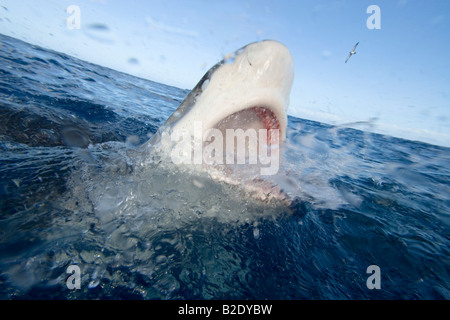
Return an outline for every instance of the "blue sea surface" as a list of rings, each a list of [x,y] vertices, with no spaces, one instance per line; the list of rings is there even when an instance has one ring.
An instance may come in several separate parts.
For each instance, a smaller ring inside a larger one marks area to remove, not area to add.
[[[289,117],[287,139],[282,151],[282,166],[274,179],[292,201],[289,206],[272,206],[243,197],[239,190],[201,177],[196,177],[159,163],[157,158],[143,165],[149,155],[140,149],[186,97],[189,91],[142,79],[92,64],[5,36],[0,34],[0,299],[450,299],[450,149],[437,146]],[[71,280],[68,266],[80,267],[80,289],[72,289],[66,285]],[[378,266],[379,273],[366,272],[373,265]],[[378,279],[381,288],[369,288]]]

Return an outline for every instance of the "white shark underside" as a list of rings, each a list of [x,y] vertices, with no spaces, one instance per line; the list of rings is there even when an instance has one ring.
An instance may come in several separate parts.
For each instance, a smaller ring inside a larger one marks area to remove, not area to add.
[[[177,109],[143,148],[154,149],[156,145],[165,155],[170,155],[175,149],[180,150],[190,156],[194,154],[195,143],[182,143],[173,138],[174,132],[182,132],[190,137],[199,137],[203,139],[213,129],[219,130],[224,136],[228,129],[241,129],[246,132],[250,129],[258,130],[263,129],[268,131],[266,143],[276,147],[285,140],[290,92],[294,76],[294,68],[292,56],[285,46],[275,41],[268,40],[250,44],[227,56],[208,71]],[[215,177],[233,183],[242,183],[229,175],[230,170],[222,168],[217,176],[217,166],[203,166]],[[252,183],[250,188],[262,189],[261,183]],[[269,136],[274,129],[277,133],[276,139]],[[269,187],[264,193],[271,192]]]

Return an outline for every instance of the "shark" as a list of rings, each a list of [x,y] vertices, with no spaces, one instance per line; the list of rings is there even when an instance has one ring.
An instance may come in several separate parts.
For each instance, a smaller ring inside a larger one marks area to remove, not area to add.
[[[210,69],[206,73],[175,111],[143,148],[157,149],[167,156],[165,160],[185,167],[200,168],[206,171],[215,179],[234,184],[244,185],[246,189],[254,191],[264,200],[273,196],[280,197],[281,193],[273,185],[263,180],[262,176],[276,174],[279,167],[280,149],[286,138],[287,122],[287,111],[289,107],[290,94],[294,77],[294,64],[292,55],[285,45],[275,40],[265,40],[249,44],[227,55]]]
[[[247,45],[234,52],[227,55],[207,72],[157,133],[150,143],[160,138],[162,131],[184,129],[193,135],[194,130],[193,126],[194,122],[199,120],[204,123],[204,131],[213,127],[228,117],[229,118],[240,112],[247,111],[259,116],[261,124],[267,127],[274,124],[281,132],[281,136],[284,141],[286,135],[287,119],[286,113],[288,109],[290,93],[294,77],[294,67],[292,55],[286,47],[278,41],[270,40],[265,40]]]

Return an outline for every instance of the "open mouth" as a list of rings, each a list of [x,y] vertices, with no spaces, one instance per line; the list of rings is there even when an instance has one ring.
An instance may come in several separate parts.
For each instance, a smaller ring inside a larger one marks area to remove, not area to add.
[[[280,122],[273,111],[267,107],[260,107],[258,106],[245,109],[232,114],[219,121],[206,135],[203,141],[203,146],[204,156],[207,164],[222,164],[234,166],[235,164],[240,165],[246,165],[244,170],[250,169],[249,165],[256,169],[272,164],[272,162],[276,162],[278,167],[278,148],[280,140]]]
[[[265,107],[256,106],[236,112],[218,122],[213,128],[220,130],[225,138],[226,134],[226,130],[229,129],[235,130],[242,129],[245,133],[250,129],[254,130],[257,134],[262,129],[267,131],[267,144],[270,145],[280,143],[277,138],[279,137],[280,123],[276,116],[269,108]],[[278,134],[275,136],[273,130],[278,130]]]

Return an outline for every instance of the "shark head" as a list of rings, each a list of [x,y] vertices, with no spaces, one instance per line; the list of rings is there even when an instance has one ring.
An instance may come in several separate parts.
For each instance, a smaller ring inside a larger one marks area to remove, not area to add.
[[[289,105],[289,98],[294,75],[294,68],[292,56],[286,47],[277,41],[267,40],[250,44],[228,55],[207,72],[178,108],[150,141],[150,143],[161,142],[163,149],[182,151],[190,159],[191,154],[195,154],[195,143],[186,142],[174,137],[174,133],[181,133],[189,139],[196,136],[202,139],[213,129],[223,137],[229,129],[240,130],[251,136],[249,129],[257,131],[266,130],[267,134],[264,139],[268,145],[274,144],[278,145],[286,138],[287,117],[286,113]],[[276,139],[269,137],[276,130]],[[218,142],[216,133],[215,142]]]
[[[277,41],[267,40],[250,44],[228,55],[224,59],[209,70],[164,125],[162,129],[179,130],[185,130],[194,135],[194,124],[197,120],[202,122],[203,131],[213,128],[233,117],[242,120],[243,129],[249,126],[261,126],[267,129],[279,129],[281,140],[285,139],[286,134],[287,118],[286,114],[289,104],[289,97],[294,75],[294,68],[292,56],[286,47]],[[247,121],[248,125],[243,122],[253,115],[254,121]],[[235,117],[240,113],[245,112],[247,117]]]

